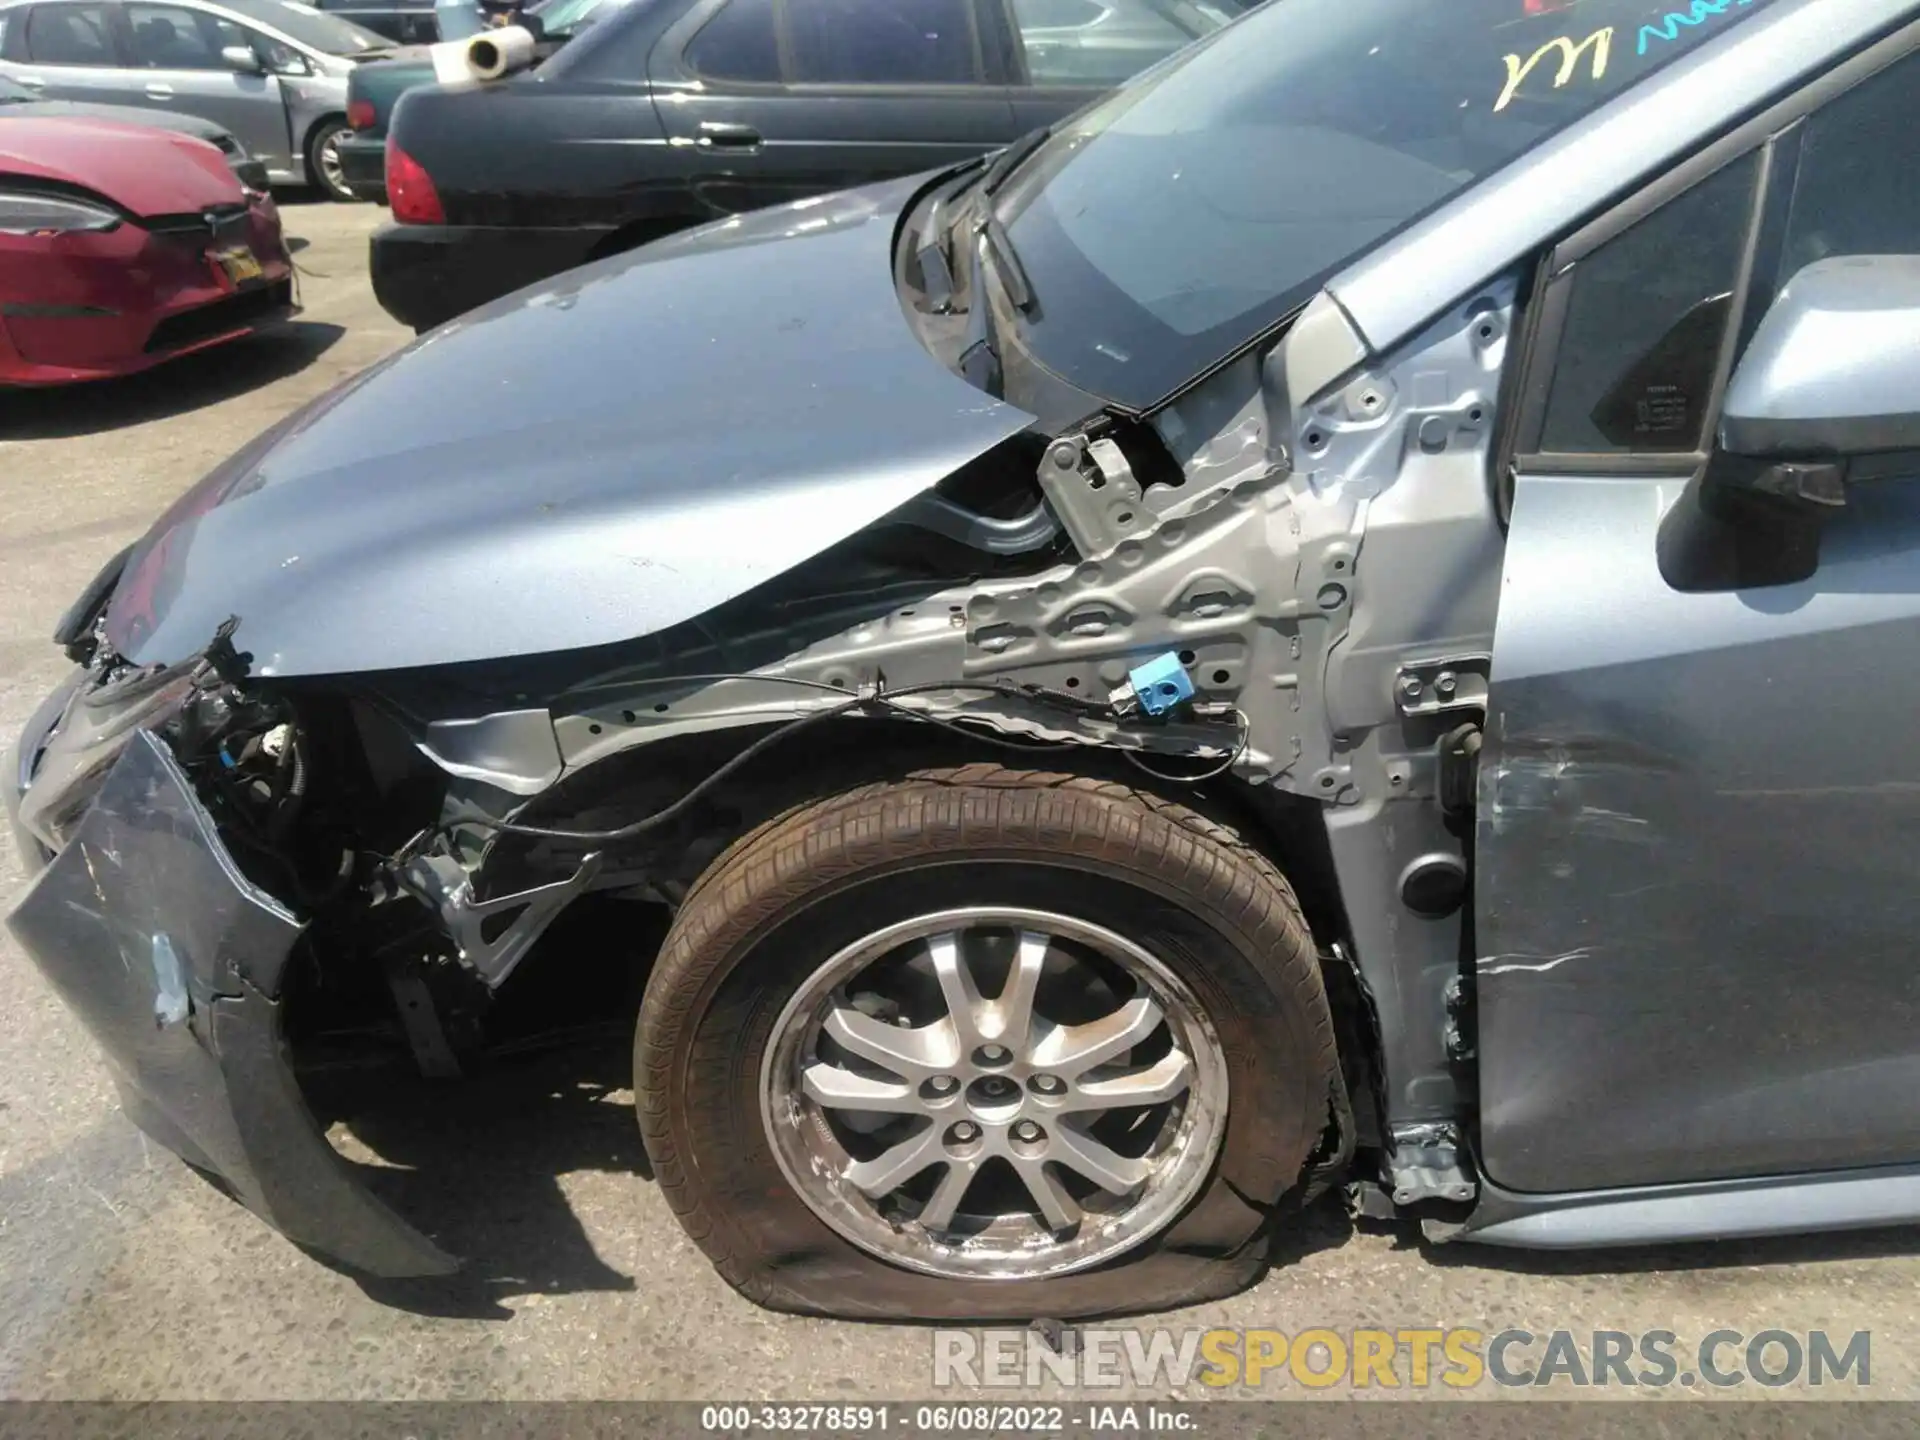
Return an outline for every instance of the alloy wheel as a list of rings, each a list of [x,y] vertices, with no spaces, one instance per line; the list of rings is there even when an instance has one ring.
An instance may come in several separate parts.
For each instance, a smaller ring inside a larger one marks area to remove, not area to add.
[[[761,1070],[762,1119],[781,1171],[809,1209],[846,1239],[898,1265],[955,1278],[1027,1279],[1087,1268],[1140,1243],[1167,1226],[1203,1186],[1219,1149],[1227,1111],[1227,1070],[1220,1041],[1187,987],[1155,956],[1116,933],[1071,917],[1030,910],[972,908],[931,914],[878,931],[834,955],[796,992],[779,1017]]]

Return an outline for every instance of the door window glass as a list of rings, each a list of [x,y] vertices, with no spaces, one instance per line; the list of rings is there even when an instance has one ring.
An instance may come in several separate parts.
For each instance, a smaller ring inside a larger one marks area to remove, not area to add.
[[[780,78],[780,63],[772,0],[732,0],[703,26],[687,47],[685,58],[690,68],[701,76],[726,80],[757,82],[777,82]]]
[[[1813,115],[1807,121],[1788,215],[1786,237],[1776,284],[1782,285],[1806,264],[1833,256],[1920,253],[1920,187],[1914,172],[1915,138],[1920,120],[1920,69],[1910,57],[1866,80]]]
[[[1224,23],[1224,17],[1189,4],[1155,4],[1148,0],[1012,0],[1012,8],[1032,84],[1111,87]]]
[[[132,2],[124,8],[129,27],[131,62],[137,68],[200,70],[226,69],[220,58],[212,25],[202,26],[200,13],[179,6]]]
[[[108,29],[105,6],[97,4],[37,5],[30,14],[27,35],[29,59],[38,63],[100,66],[113,67],[116,63]]]
[[[862,84],[969,83],[977,78],[969,0],[786,0],[785,11],[795,81],[805,82]]]
[[[1701,444],[1748,227],[1759,157],[1749,154],[1684,192],[1577,262],[1568,281],[1573,287],[1553,367],[1541,450],[1554,453],[1689,453]]]

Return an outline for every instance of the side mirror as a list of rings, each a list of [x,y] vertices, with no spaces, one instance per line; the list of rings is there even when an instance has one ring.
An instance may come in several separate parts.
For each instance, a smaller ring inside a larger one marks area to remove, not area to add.
[[[230,69],[238,73],[259,75],[264,72],[265,66],[255,52],[248,46],[235,45],[224,47],[219,54],[222,62]]]
[[[1859,479],[1879,468],[1869,458],[1920,449],[1920,256],[1857,256],[1818,261],[1797,272],[1764,317],[1728,386],[1718,438],[1720,453],[1734,461],[1723,472],[1735,484],[1825,505],[1844,505],[1844,482],[1851,470]]]

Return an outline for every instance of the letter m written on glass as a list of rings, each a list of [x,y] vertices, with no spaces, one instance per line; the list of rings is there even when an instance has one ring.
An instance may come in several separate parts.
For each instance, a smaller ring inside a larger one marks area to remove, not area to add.
[[[1591,75],[1596,82],[1604,77],[1610,58],[1613,27],[1605,27],[1577,42],[1563,35],[1541,46],[1523,61],[1517,53],[1504,56],[1507,79],[1492,111],[1497,113],[1507,108],[1522,84],[1537,66],[1551,55],[1558,55],[1559,63],[1553,84],[1556,89],[1564,87],[1575,75],[1582,53],[1590,53]]]

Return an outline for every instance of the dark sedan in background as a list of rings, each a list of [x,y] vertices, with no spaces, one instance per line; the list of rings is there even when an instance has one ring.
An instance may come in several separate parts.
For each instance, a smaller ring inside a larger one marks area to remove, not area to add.
[[[384,309],[422,331],[534,281],[707,220],[963,161],[1060,120],[1128,77],[1222,26],[1246,5],[1193,0],[633,0],[538,68],[492,85],[418,88],[400,97],[387,135],[387,192],[395,220],[371,240],[372,283]]]
[[[345,183],[355,196],[386,205],[385,137],[393,109],[404,92],[436,82],[432,57],[425,48],[411,48],[390,59],[358,67],[348,79],[346,113],[353,132],[341,140],[338,150]],[[585,29],[610,15],[628,0],[541,0],[513,21],[536,35],[534,64],[542,63]]]

